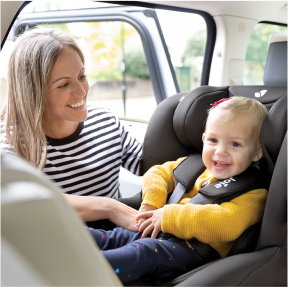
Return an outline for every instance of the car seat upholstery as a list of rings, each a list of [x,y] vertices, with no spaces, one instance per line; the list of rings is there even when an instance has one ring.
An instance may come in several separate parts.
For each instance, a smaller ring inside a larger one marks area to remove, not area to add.
[[[167,161],[175,160],[180,157],[187,156],[192,153],[202,153],[202,134],[204,130],[205,121],[210,104],[227,97],[236,96],[242,96],[257,99],[269,109],[268,116],[264,123],[261,133],[261,141],[265,159],[261,162],[261,167],[267,170],[272,176],[269,193],[257,246],[253,247],[256,252],[236,255],[209,263],[179,277],[169,282],[150,281],[150,285],[184,286],[286,286],[287,276],[286,250],[287,246],[286,239],[287,233],[286,218],[287,186],[287,140],[286,136],[287,126],[287,79],[274,78],[267,80],[267,76],[274,67],[273,55],[278,57],[283,50],[282,42],[278,42],[273,46],[273,52],[268,53],[269,61],[266,65],[265,71],[266,79],[263,86],[242,86],[220,87],[202,86],[190,92],[178,94],[167,99],[159,104],[149,123],[143,146],[143,174],[155,164],[162,164]],[[144,281],[134,282],[128,285],[145,285]],[[287,76],[287,56],[284,62]],[[140,201],[135,195],[133,204]],[[276,49],[280,49],[279,54]]]
[[[2,152],[1,157],[1,261],[1,286],[123,286],[114,272],[104,257],[102,257],[90,233],[84,229],[83,223],[76,213],[63,197],[60,190],[37,169],[15,155]]]

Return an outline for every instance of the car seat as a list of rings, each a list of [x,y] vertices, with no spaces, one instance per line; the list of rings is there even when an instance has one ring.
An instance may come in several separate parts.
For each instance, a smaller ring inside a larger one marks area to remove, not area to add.
[[[123,286],[114,272],[104,257],[99,253],[99,249],[88,231],[84,230],[84,225],[74,210],[67,202],[61,194],[61,190],[45,177],[45,175],[25,161],[14,155],[2,151],[1,158],[1,286]]]
[[[143,160],[142,164],[143,174],[152,166],[183,157],[193,153],[202,153],[202,135],[209,105],[223,98],[234,96],[242,96],[256,99],[265,105],[269,110],[269,114],[263,125],[261,139],[262,146],[265,157],[261,167],[267,170],[272,176],[265,212],[257,245],[253,253],[235,255],[204,265],[169,282],[151,281],[147,280],[145,284],[172,286],[179,284],[179,286],[252,286],[286,286],[287,276],[286,251],[287,247],[286,240],[287,229],[286,224],[287,172],[287,140],[286,136],[287,126],[287,30],[272,36],[269,40],[270,48],[265,69],[263,86],[242,86],[220,87],[202,86],[190,92],[178,94],[167,99],[159,104],[149,123],[143,146]],[[135,197],[120,200],[136,208],[140,207],[140,194]],[[268,77],[276,68],[281,72],[279,77]],[[145,285],[144,280],[137,282],[131,282],[130,286]]]

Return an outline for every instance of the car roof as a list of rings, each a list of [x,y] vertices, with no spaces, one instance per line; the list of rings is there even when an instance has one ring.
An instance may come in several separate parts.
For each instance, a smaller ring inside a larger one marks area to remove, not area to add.
[[[282,23],[287,24],[287,1],[140,1],[143,2],[184,8],[201,10],[206,12],[213,16],[226,15],[235,16],[257,20],[258,22],[263,21]]]
[[[169,8],[169,6],[181,8],[201,10],[207,12],[212,16],[227,15],[240,17],[248,19],[253,19],[259,22],[264,21],[287,24],[287,1],[140,1],[139,2],[135,1],[129,3],[129,1],[118,2],[124,5],[135,3],[139,5],[143,2],[143,6],[151,5],[151,8],[157,8],[154,4],[164,7]],[[1,43],[10,25],[12,20],[15,16],[16,11],[26,2],[24,1],[1,1]]]

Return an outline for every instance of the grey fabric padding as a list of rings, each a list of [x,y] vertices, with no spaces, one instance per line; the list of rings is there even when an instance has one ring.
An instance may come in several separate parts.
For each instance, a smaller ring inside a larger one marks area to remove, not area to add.
[[[278,85],[282,85],[287,86],[287,41],[285,42],[279,42],[271,43],[269,48],[264,74],[264,85],[271,85],[269,86]]]
[[[274,171],[270,186],[264,214],[262,227],[258,241],[257,250],[263,249],[272,246],[282,246],[286,240],[287,230],[287,133],[282,145]]]
[[[287,128],[287,87],[279,86],[248,86],[214,87],[202,86],[189,93],[178,94],[163,101],[157,108],[149,123],[143,146],[143,171],[146,172],[151,166],[171,160],[176,160],[180,157],[188,156],[192,153],[202,153],[202,133],[204,132],[205,122],[210,104],[227,97],[234,96],[244,96],[258,100],[270,109],[261,134],[261,140],[264,144],[263,150],[267,158],[270,158],[274,169],[270,186],[259,238],[255,252],[235,255],[205,265],[163,284],[165,286],[175,285],[180,286],[286,286],[287,274],[287,245],[286,241],[287,233],[287,140],[285,136]],[[255,97],[257,95],[263,90],[267,90],[263,96]],[[132,286],[136,286],[138,282],[133,282]],[[179,102],[183,96],[185,97]]]
[[[203,145],[202,140],[202,135],[205,129],[205,121],[207,117],[207,111],[211,108],[211,104],[223,98],[227,98],[229,96],[228,91],[228,86],[220,87],[203,86],[197,88],[191,92],[180,102],[175,111],[175,114],[173,120],[173,124],[174,130],[180,142],[187,147],[188,147],[197,152],[201,153]]]
[[[261,135],[261,139],[262,149],[268,163],[268,169],[271,174],[273,171],[274,165],[276,161],[284,138],[287,130],[287,96],[284,96],[278,100],[273,106],[270,110],[263,124]]]
[[[179,283],[179,277],[164,286],[168,286],[222,286],[286,286],[285,277],[282,273],[283,269],[279,267],[279,271],[275,270],[275,273],[269,270],[265,273],[260,271],[265,268],[265,264],[269,264],[272,258],[278,254],[280,249],[279,247],[272,247],[256,252],[236,255],[213,262],[206,266],[202,266],[182,276],[181,279],[188,278],[176,285],[175,284],[177,279]],[[248,284],[246,283],[252,276],[255,281],[254,284]],[[253,275],[257,272],[258,277]]]
[[[181,93],[170,97],[161,102],[157,107],[149,122],[149,123],[144,140],[143,147],[143,174],[151,167],[158,164],[162,164],[167,161],[176,160],[181,157],[188,156],[191,152],[191,150],[183,145],[178,139],[173,129],[173,118],[175,110],[178,104],[180,99],[189,93]]]
[[[204,164],[202,159],[202,155],[199,153],[195,154],[193,154],[189,155],[186,159],[182,161],[180,165],[179,165],[174,169],[172,173],[175,179],[175,182],[179,182],[184,185],[187,189],[187,193],[188,192],[193,188],[195,182],[200,175],[204,172],[206,168]]]
[[[231,86],[229,89],[229,97],[236,96],[241,96],[257,100],[263,104],[269,109],[277,100],[283,96],[287,95],[287,87],[285,86]],[[256,97],[257,95],[260,96],[259,95],[261,91],[266,91],[264,95],[261,97]]]

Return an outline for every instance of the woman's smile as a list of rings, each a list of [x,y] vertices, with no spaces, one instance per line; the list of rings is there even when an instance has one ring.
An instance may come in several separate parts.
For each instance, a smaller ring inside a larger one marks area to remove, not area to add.
[[[79,111],[77,110],[82,110],[84,108],[85,102],[84,103],[83,99],[80,101],[75,103],[69,104],[66,106],[74,110]]]
[[[74,133],[80,122],[84,121],[87,117],[87,107],[86,103],[89,86],[85,73],[85,68],[78,53],[73,49],[69,47],[59,56],[52,70],[47,86],[48,86],[47,95],[47,107],[44,111],[43,119],[45,134],[53,138],[64,138]]]

